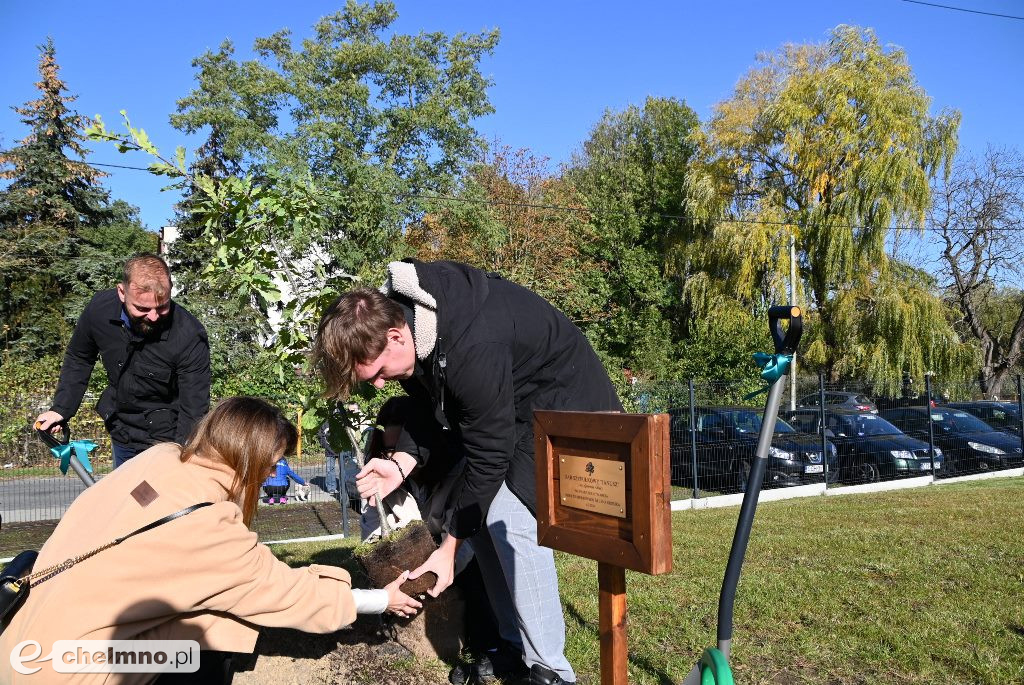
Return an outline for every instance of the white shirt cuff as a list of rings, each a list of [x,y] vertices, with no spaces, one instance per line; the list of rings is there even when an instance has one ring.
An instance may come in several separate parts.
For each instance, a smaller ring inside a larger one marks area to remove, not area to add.
[[[362,614],[381,614],[387,609],[388,603],[388,594],[386,590],[380,589],[351,589],[356,612]]]

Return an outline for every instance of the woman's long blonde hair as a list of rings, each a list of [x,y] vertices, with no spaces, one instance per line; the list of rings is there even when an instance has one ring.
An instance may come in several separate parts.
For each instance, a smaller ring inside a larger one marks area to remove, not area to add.
[[[195,454],[227,464],[235,473],[228,497],[241,508],[245,525],[250,526],[256,511],[261,484],[265,481],[280,456],[293,453],[297,443],[297,431],[279,408],[261,399],[250,397],[231,397],[222,401],[199,422],[181,454],[181,461],[186,462]]]

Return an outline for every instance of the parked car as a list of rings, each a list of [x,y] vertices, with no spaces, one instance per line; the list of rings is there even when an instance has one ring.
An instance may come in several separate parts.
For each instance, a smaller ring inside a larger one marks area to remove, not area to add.
[[[745,490],[752,462],[756,455],[756,445],[762,422],[763,410],[747,407],[697,407],[695,411],[697,423],[696,440],[698,486],[705,489],[734,489]],[[764,480],[764,487],[793,486],[823,481],[825,469],[820,436],[797,433],[789,424],[779,418],[776,423]],[[670,411],[672,425],[670,450],[674,485],[691,486],[693,466],[689,433],[689,409]],[[835,445],[826,442],[827,458],[832,481],[837,466]]]
[[[933,467],[928,443],[905,434],[892,424],[880,416],[869,412],[845,409],[828,409],[825,414],[826,437],[838,448],[839,457],[840,479],[850,482],[873,482],[930,473]],[[787,421],[801,432],[820,434],[822,426],[820,409],[799,409],[785,413]],[[942,449],[936,446],[934,460],[936,473],[941,470],[944,459]]]
[[[878,413],[878,407],[868,396],[861,393],[841,391],[825,391],[825,406],[830,409],[837,408],[846,408],[874,413]],[[814,393],[798,399],[797,406],[802,408],[807,407],[819,407],[820,393]]]
[[[1020,408],[1018,404],[1013,402],[980,400],[968,402],[953,402],[943,405],[950,408],[965,411],[979,418],[995,429],[1000,430],[1020,436],[1022,428]]]
[[[927,441],[929,433],[929,419],[932,423],[935,442],[944,452],[947,473],[1016,467],[1024,464],[1024,447],[1019,437],[995,429],[980,419],[965,411],[946,407],[904,407],[881,412],[883,417],[908,434]]]

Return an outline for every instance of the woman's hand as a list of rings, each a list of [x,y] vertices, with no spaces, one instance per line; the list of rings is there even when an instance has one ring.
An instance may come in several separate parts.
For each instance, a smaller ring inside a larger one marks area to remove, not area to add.
[[[356,476],[356,485],[360,498],[370,500],[370,506],[376,506],[375,496],[379,494],[383,498],[395,491],[401,484],[403,480],[398,466],[389,460],[377,458],[370,459]]]
[[[388,594],[388,604],[387,611],[397,616],[404,617],[410,617],[415,615],[422,604],[418,601],[402,592],[399,587],[408,579],[410,571],[406,570],[398,577],[384,588]]]

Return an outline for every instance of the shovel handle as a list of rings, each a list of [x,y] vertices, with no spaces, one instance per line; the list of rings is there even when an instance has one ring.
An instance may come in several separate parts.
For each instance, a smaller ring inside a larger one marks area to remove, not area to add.
[[[50,428],[44,430],[38,427],[38,422],[36,425],[36,431],[40,438],[48,447],[52,448],[69,444],[70,440],[70,429],[66,419],[51,425],[51,427],[56,426],[61,427],[61,439],[52,433]]]
[[[784,305],[771,307],[768,312],[770,328],[775,347],[776,354],[793,354],[796,350],[802,334],[802,315],[801,310],[798,306]],[[789,320],[789,325],[784,333],[782,326],[782,320]]]

